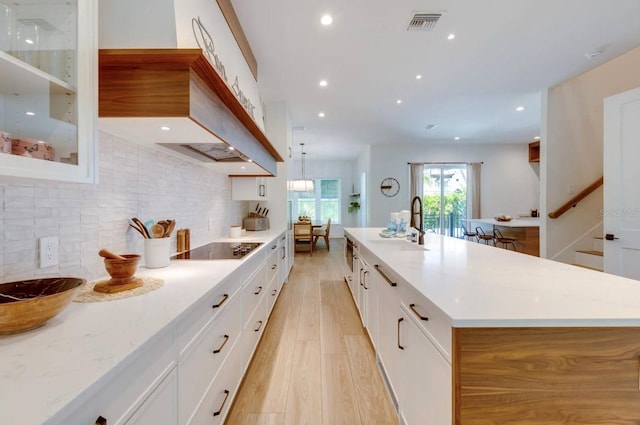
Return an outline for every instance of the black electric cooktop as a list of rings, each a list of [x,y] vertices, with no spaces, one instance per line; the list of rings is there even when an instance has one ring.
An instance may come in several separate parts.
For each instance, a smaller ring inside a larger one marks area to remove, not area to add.
[[[173,256],[172,259],[187,260],[206,260],[229,259],[240,259],[248,254],[253,250],[263,244],[261,243],[218,242],[214,242]]]

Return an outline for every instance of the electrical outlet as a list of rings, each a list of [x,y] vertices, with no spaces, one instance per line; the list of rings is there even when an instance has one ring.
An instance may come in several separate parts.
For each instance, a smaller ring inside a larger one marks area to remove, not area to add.
[[[569,184],[567,189],[567,193],[570,194],[575,194],[575,185],[571,184]]]
[[[59,244],[58,237],[52,236],[54,237],[48,237],[40,238],[39,240],[40,268],[44,268],[60,264],[59,263]]]

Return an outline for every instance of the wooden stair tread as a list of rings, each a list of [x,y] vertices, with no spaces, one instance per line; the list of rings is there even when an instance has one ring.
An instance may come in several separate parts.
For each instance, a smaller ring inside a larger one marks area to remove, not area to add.
[[[573,266],[575,266],[587,269],[596,271],[603,272],[603,270],[598,268],[595,268],[583,265],[582,264],[572,263]]]
[[[590,250],[578,250],[575,252],[599,256],[603,256],[603,252],[602,251]]]

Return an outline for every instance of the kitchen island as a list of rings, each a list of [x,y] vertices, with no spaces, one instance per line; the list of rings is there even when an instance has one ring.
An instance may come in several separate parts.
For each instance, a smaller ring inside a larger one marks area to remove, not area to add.
[[[359,305],[366,305],[363,323],[367,326],[392,394],[406,425],[423,423],[444,424],[640,424],[640,282],[518,253],[433,234],[425,234],[425,246],[421,247],[404,240],[385,240],[378,235],[381,229],[347,228],[345,232],[358,248],[361,261],[358,273],[348,276],[361,285],[352,284],[354,297],[360,287],[367,286]],[[369,309],[367,302],[376,303],[377,309]]]
[[[0,424],[41,425],[93,425],[99,416],[105,417],[110,425],[201,423],[218,411],[211,424],[219,424],[223,420],[260,336],[286,273],[281,272],[286,255],[286,232],[271,230],[260,232],[250,232],[244,237],[227,241],[264,243],[241,260],[172,260],[168,267],[159,269],[139,268],[136,276],[163,279],[163,287],[145,294],[120,300],[89,303],[72,303],[60,314],[39,328],[19,334],[0,336]]]
[[[515,218],[509,221],[500,221],[493,218],[487,218],[483,219],[470,219],[466,221],[470,223],[470,230],[478,226],[482,227],[485,232],[491,234],[493,228],[499,229],[503,236],[516,239],[516,244],[518,251],[531,255],[539,256],[539,231],[540,223],[538,218]]]

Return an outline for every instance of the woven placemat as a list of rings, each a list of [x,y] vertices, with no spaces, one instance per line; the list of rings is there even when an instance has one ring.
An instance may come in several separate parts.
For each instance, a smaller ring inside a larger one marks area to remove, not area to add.
[[[89,302],[99,302],[117,300],[141,295],[152,291],[162,287],[164,282],[162,279],[150,277],[142,277],[143,284],[139,287],[129,290],[113,293],[102,293],[93,291],[94,285],[103,281],[98,281],[87,283],[81,292],[74,298],[74,302],[88,303]]]

